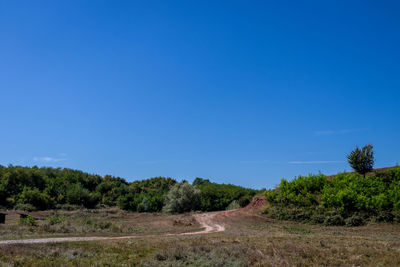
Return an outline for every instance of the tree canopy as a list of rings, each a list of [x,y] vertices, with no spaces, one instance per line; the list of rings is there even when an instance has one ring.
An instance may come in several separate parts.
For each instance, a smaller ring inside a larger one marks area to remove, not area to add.
[[[374,157],[373,146],[370,144],[365,146],[361,149],[357,146],[347,157],[350,165],[357,173],[364,175],[373,169],[374,161]]]
[[[186,182],[178,184],[175,179],[163,177],[156,177],[138,181],[128,182],[122,178],[108,175],[102,176],[83,172],[78,170],[42,167],[44,168],[14,166],[10,165],[6,167],[0,165],[0,208],[43,210],[57,208],[75,208],[79,207],[94,208],[100,205],[105,206],[118,206],[123,210],[142,212],[157,212],[162,210],[165,205],[171,206],[171,200],[175,198],[180,201],[179,208],[173,209],[179,212],[194,210],[223,210],[235,199],[244,206],[258,190],[248,189],[239,186],[211,183],[208,179],[196,178],[192,186]],[[188,209],[186,199],[195,204]],[[172,197],[174,193],[184,192],[179,196]],[[170,189],[174,188],[169,195]]]

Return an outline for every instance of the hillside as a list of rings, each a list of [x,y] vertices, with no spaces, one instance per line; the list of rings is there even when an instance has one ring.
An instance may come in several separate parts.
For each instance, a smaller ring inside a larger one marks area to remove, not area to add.
[[[374,176],[379,173],[384,173],[390,170],[397,168],[399,166],[391,166],[393,167],[388,167],[378,168],[374,169],[366,174],[366,176]],[[339,174],[335,174],[333,175],[327,175],[328,180],[329,179],[332,179],[338,175]],[[345,173],[350,173],[354,174],[356,172],[347,172]]]

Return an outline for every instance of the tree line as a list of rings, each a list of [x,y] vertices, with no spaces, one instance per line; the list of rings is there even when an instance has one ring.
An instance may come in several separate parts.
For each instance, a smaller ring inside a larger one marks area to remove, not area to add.
[[[179,183],[174,178],[158,177],[132,182],[128,182],[122,178],[108,175],[102,176],[72,169],[64,168],[9,166],[0,166],[0,208],[9,209],[39,210],[54,209],[58,208],[69,209],[80,207],[93,208],[104,206],[118,206],[123,210],[142,212],[156,212],[164,210],[172,213],[196,210],[208,211],[225,209],[234,201],[243,205],[247,204],[258,191],[228,184],[217,184],[201,178],[196,178],[192,185],[185,181]],[[182,204],[173,206],[173,202]],[[188,199],[191,201],[185,201],[181,199]]]

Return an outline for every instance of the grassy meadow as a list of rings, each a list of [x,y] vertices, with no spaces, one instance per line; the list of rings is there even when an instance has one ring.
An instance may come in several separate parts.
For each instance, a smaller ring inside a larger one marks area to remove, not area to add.
[[[313,265],[346,266],[400,266],[400,224],[373,223],[357,227],[315,225],[289,221],[281,221],[269,218],[267,215],[249,210],[234,212],[221,212],[214,219],[226,227],[226,231],[204,235],[182,236],[168,236],[164,233],[175,233],[199,230],[192,214],[168,215],[157,213],[127,213],[118,209],[94,210],[96,211],[83,210],[59,212],[49,211],[33,214],[33,216],[41,216],[37,226],[19,225],[17,214],[8,217],[6,225],[0,225],[1,239],[33,238],[53,236],[105,236],[137,235],[137,239],[115,240],[13,245],[2,245],[0,251],[0,266],[188,266],[307,266]]]

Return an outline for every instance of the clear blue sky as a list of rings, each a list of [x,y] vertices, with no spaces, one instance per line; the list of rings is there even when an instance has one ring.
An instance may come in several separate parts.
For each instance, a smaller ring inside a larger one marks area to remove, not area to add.
[[[191,181],[196,177],[257,188],[272,188],[283,177],[290,179],[298,175],[321,172],[328,174],[350,169],[344,156],[356,145],[374,144],[376,156],[376,167],[392,166],[400,161],[400,1],[91,1],[0,1],[0,164],[51,166],[69,167],[94,173],[117,175],[130,181],[157,176],[168,176]]]

